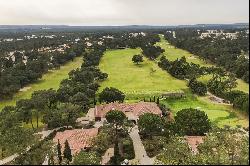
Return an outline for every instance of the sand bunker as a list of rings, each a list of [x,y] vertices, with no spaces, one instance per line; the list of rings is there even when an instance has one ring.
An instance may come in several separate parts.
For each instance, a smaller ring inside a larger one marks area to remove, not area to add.
[[[19,90],[20,92],[24,92],[32,88],[30,87],[25,87]]]
[[[196,57],[192,56],[191,56],[186,59],[198,59]]]

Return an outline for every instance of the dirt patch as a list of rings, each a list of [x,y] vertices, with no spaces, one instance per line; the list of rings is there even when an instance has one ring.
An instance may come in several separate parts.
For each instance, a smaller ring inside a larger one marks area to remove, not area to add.
[[[226,100],[216,96],[208,92],[209,97],[208,97],[210,101],[211,101],[218,104],[226,104],[230,105],[230,102]]]
[[[30,87],[25,87],[19,90],[20,92],[24,92],[32,88]]]

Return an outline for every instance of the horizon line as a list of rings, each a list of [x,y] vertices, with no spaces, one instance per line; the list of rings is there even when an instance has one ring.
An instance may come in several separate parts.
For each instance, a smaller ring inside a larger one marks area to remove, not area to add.
[[[73,26],[71,27],[78,26],[181,26],[186,25],[184,26],[191,25],[223,25],[240,24],[249,24],[249,22],[236,22],[234,23],[204,23],[188,24],[178,24],[172,25],[174,24],[170,25],[172,24],[161,25],[145,24],[133,24],[117,25],[81,25],[79,24],[80,25],[68,24],[0,24],[0,26]]]

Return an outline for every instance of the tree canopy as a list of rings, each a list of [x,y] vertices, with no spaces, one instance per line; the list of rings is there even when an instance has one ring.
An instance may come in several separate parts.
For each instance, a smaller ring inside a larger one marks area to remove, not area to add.
[[[160,116],[152,113],[146,113],[141,115],[140,114],[138,122],[138,126],[140,133],[147,136],[148,135],[156,135],[164,131],[164,125],[162,120]]]
[[[197,109],[190,108],[188,109],[184,109],[177,112],[175,117],[176,131],[182,134],[191,136],[200,135],[205,135],[205,133],[209,132],[209,131],[211,128],[211,123],[208,117],[204,111],[201,111]]]
[[[119,90],[115,88],[112,87],[108,88],[109,87],[105,88],[99,95],[99,98],[100,102],[104,102],[109,103],[117,101],[119,102],[123,102],[125,98],[125,94]]]
[[[140,62],[143,62],[143,56],[141,55],[134,55],[132,59],[132,61],[138,65]]]

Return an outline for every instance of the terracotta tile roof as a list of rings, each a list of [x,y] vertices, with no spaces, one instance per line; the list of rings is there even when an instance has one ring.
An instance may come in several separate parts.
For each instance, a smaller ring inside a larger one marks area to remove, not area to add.
[[[100,117],[104,118],[107,112],[114,109],[114,110],[118,110],[124,112],[124,113],[128,112],[132,112],[137,117],[145,113],[152,113],[160,115],[162,114],[162,112],[159,107],[158,107],[156,103],[152,102],[142,102],[130,104],[124,103],[120,103],[114,102],[116,103],[112,103],[101,105],[99,105],[95,107],[95,117]]]
[[[197,148],[199,144],[203,143],[203,140],[204,136],[185,136],[185,138],[187,142],[191,148],[194,154],[195,154],[199,151],[198,150]]]
[[[81,149],[91,147],[91,141],[93,138],[93,137],[97,136],[98,132],[98,129],[96,128],[92,128],[90,129],[81,129],[67,130],[63,132],[57,132],[57,133],[53,140],[56,144],[57,143],[59,139],[59,141],[62,147],[62,152],[63,150],[65,141],[68,140],[71,150],[71,151],[73,155],[81,151]]]

